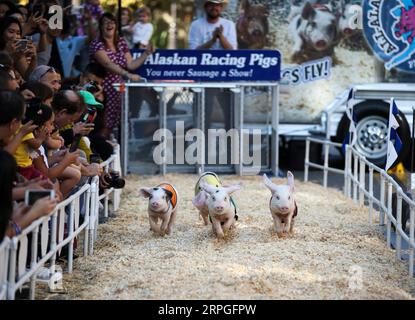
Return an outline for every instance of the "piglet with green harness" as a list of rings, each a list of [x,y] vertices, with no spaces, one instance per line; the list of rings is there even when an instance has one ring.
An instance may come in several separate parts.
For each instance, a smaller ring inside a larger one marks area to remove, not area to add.
[[[199,183],[201,190],[193,201],[193,204],[197,207],[205,222],[207,225],[207,215],[212,223],[213,233],[219,238],[223,238],[226,231],[233,227],[237,218],[235,204],[231,197],[231,194],[241,189],[242,185],[238,184],[227,186],[214,186],[207,183],[202,179]]]

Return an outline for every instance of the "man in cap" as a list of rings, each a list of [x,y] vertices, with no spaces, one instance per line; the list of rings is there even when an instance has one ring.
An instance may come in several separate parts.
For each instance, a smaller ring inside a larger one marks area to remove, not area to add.
[[[230,50],[237,49],[237,41],[236,28],[234,22],[220,17],[225,5],[225,0],[205,0],[204,3],[205,17],[199,18],[191,23],[189,35],[189,45],[190,49],[221,49]]]

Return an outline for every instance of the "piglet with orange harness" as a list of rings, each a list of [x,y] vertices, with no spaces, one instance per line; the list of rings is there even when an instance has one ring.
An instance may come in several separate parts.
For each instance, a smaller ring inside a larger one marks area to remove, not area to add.
[[[162,183],[157,186],[152,188],[141,188],[139,191],[139,195],[149,199],[148,207],[148,211],[150,227],[152,231],[161,235],[165,235],[166,234],[171,235],[174,222],[176,217],[178,198],[178,194],[174,186],[168,183]],[[161,220],[161,225],[159,225],[159,220]]]

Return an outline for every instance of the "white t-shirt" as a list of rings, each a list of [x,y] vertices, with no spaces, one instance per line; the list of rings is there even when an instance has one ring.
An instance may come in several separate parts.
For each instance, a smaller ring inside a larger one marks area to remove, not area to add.
[[[216,28],[222,25],[223,27],[223,36],[227,39],[234,49],[237,49],[237,43],[236,28],[234,22],[223,18],[219,18],[218,22],[213,24],[208,22],[206,18],[200,18],[192,22],[189,33],[189,49],[195,49],[212,39],[213,33]],[[224,49],[220,42],[218,38],[216,42],[210,49]]]
[[[132,39],[134,44],[135,44],[139,43],[144,45],[148,45],[152,36],[153,32],[153,25],[150,23],[142,24],[141,22],[137,22],[134,26],[133,31],[133,37]]]
[[[49,168],[48,159],[46,155],[45,148],[44,149],[43,145],[41,145],[38,150],[40,152],[40,156],[42,156],[44,163],[45,164],[47,168]]]

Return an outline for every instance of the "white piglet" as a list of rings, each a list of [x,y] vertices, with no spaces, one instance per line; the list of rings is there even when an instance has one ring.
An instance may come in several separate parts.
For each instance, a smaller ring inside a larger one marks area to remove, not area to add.
[[[297,215],[297,205],[294,198],[294,175],[288,170],[287,176],[288,184],[284,185],[277,185],[272,182],[264,173],[263,177],[263,181],[266,187],[271,191],[272,195],[269,204],[270,209],[274,223],[274,231],[277,233],[278,237],[282,237],[288,234],[292,234],[294,225],[294,219]]]
[[[201,181],[200,186],[205,192],[205,205],[208,211],[210,220],[211,220],[213,232],[219,238],[223,238],[226,232],[233,227],[237,219],[236,208],[234,202],[231,197],[231,194],[240,189],[243,185],[239,184],[223,187],[217,187],[207,184],[203,181]]]
[[[150,229],[154,232],[161,235],[171,235],[174,222],[176,217],[177,207],[177,191],[172,185],[165,183],[153,188],[141,188],[139,191],[139,195],[149,199],[148,204],[148,210]],[[161,220],[161,224],[159,225],[159,220]]]

